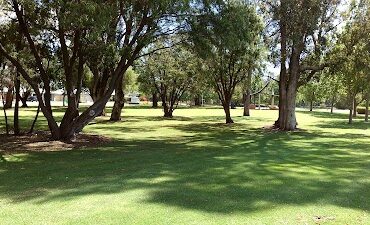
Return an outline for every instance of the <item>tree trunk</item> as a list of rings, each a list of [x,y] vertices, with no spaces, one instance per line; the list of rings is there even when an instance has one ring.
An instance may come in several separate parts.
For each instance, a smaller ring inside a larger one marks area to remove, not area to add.
[[[61,138],[64,140],[70,140],[74,135],[75,134],[71,134],[71,125],[74,120],[79,116],[79,114],[77,106],[77,97],[74,93],[72,88],[71,90],[67,91],[68,99],[68,106],[66,111],[61,122],[59,131],[60,129]]]
[[[285,21],[280,21],[279,25],[280,27],[280,32],[281,38],[280,42],[281,44],[280,55],[281,53],[280,60],[280,72],[279,93],[279,114],[278,118],[275,122],[274,127],[281,129],[282,129],[285,123],[286,114],[286,110],[287,94],[286,95],[287,89],[287,70],[286,66],[287,50],[287,30],[286,26]]]
[[[353,110],[354,109],[350,108],[349,118],[349,122],[347,123],[352,124],[353,122]]]
[[[158,106],[158,97],[157,93],[153,93],[152,96],[152,108],[157,108]]]
[[[24,92],[22,97],[20,97],[21,103],[22,101],[22,106],[20,107],[24,108],[28,107],[27,102],[28,97],[31,95],[31,91],[28,90]]]
[[[120,77],[117,83],[115,91],[115,102],[113,107],[112,112],[110,119],[112,121],[120,121],[121,119],[122,108],[124,107],[124,101],[123,82],[123,76],[120,76]]]
[[[358,104],[356,98],[357,97],[354,97],[353,104],[353,117],[356,118],[357,116],[357,108]]]
[[[63,100],[62,98],[63,103],[63,107],[67,106],[65,105],[66,101],[66,95],[64,90],[63,95]]]
[[[14,135],[18,135],[20,134],[19,121],[19,110],[20,92],[20,77],[18,72],[16,72],[15,87],[15,91],[16,97],[14,111]]]
[[[1,95],[3,106],[3,110],[5,122],[6,134],[9,135],[9,127],[7,114],[5,106],[5,98],[3,92],[0,93],[3,95]]]
[[[93,95],[91,95],[92,98],[94,103],[98,101],[99,99],[103,97],[104,96],[98,96],[100,97]],[[106,108],[104,107],[100,114],[97,116],[106,116]]]
[[[12,87],[8,87],[8,91],[5,97],[5,103],[4,107],[5,109],[9,109],[12,108],[12,104],[14,96],[13,93],[13,85]]]
[[[28,133],[31,134],[32,134],[36,123],[39,115],[40,109],[40,105],[39,103],[35,117],[31,125],[30,129]]]
[[[310,101],[310,112],[314,111],[313,110],[313,101]]]
[[[366,102],[365,105],[366,103],[365,110],[365,122],[369,122],[369,94],[367,94],[366,101]]]
[[[167,103],[167,98],[165,90],[164,93],[161,94],[162,105],[164,113],[164,117],[167,118],[171,118],[173,117],[172,112],[170,109],[170,108]]]
[[[349,122],[347,123],[352,124],[353,122],[353,111],[354,107],[355,97],[351,97],[350,101],[350,105],[349,110],[350,110],[349,115]]]
[[[334,112],[334,106],[335,100],[335,96],[333,96],[331,102],[331,108],[330,111],[332,115]]]
[[[225,113],[226,124],[230,124],[234,123],[234,122],[231,117],[230,108],[230,104],[229,102],[225,102],[225,104],[223,104],[223,106]]]
[[[295,114],[296,98],[298,86],[299,75],[299,66],[300,54],[301,50],[299,49],[293,49],[291,59],[290,57],[289,76],[289,82],[287,79],[287,74],[285,70],[285,64],[281,71],[280,85],[279,108],[279,115],[278,124],[279,124],[278,128],[285,131],[291,131],[296,129],[297,127],[296,115]]]
[[[96,102],[103,97],[108,85],[108,82],[110,78],[110,73],[112,72],[108,69],[107,68],[102,71],[100,71],[97,69],[93,67],[92,69],[93,77],[93,84],[91,88],[90,86],[90,93],[94,103]],[[106,116],[106,111],[105,106],[104,108],[98,116]]]
[[[169,107],[167,103],[164,101],[165,102],[161,105],[163,105],[164,117],[167,118],[172,118],[173,116],[173,109],[172,111],[171,107]]]
[[[246,89],[245,93],[243,97],[244,97],[243,112],[243,116],[250,116],[250,109],[251,97],[251,93],[252,71],[248,71],[246,83]]]
[[[171,107],[166,106],[165,108],[164,106],[164,117],[167,118],[173,118],[173,111],[169,108]]]
[[[244,108],[243,112],[243,116],[250,116],[250,102],[251,98],[250,94],[250,90],[248,87],[247,92],[248,93],[244,94],[244,104],[243,108]]]
[[[194,105],[197,106],[201,106],[202,104],[202,99],[200,95],[196,95],[194,99]]]
[[[285,122],[283,128],[283,130],[290,131],[295,130],[297,127],[296,115],[295,113],[296,93],[293,93],[293,90],[292,92],[288,92],[286,108],[286,117]]]

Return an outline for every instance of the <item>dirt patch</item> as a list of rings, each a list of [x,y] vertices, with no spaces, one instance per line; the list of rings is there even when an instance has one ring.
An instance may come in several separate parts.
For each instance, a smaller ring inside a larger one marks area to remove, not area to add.
[[[262,126],[262,130],[266,131],[267,132],[287,132],[287,131],[283,131],[278,128],[277,128],[273,125],[267,125],[263,127]],[[293,131],[289,131],[291,133],[296,133],[303,132],[307,131],[305,129],[297,128]]]
[[[0,135],[0,153],[10,153],[33,152],[41,152],[62,151],[66,151],[75,149],[79,148],[92,147],[96,147],[113,141],[109,138],[102,136],[90,134],[81,134],[77,135],[74,139],[69,142],[55,141],[51,140],[50,133],[46,132],[36,132],[38,133],[24,135],[20,136],[6,135]]]

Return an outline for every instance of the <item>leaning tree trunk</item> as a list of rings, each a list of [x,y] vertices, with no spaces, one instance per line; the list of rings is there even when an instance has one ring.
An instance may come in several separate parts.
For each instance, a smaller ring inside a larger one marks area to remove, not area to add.
[[[40,104],[39,104],[37,109],[35,117],[31,125],[30,129],[28,133],[31,134],[33,133],[34,129],[35,126],[38,119],[39,114],[40,110]]]
[[[104,96],[102,95],[91,95],[92,98],[94,103],[96,102]],[[104,108],[99,115],[100,116],[106,116],[106,111],[105,106]]]
[[[117,83],[115,91],[115,100],[110,119],[112,121],[120,121],[121,119],[122,108],[124,107],[124,100],[123,81],[123,76],[120,76],[120,77]]]
[[[105,92],[107,88],[108,82],[110,78],[110,70],[106,69],[105,69],[102,71],[100,71],[93,67],[92,71],[93,73],[93,83],[91,88],[90,89],[90,93],[94,103],[96,102],[103,97]],[[106,111],[105,106],[104,108],[99,115],[100,116],[106,116]]]

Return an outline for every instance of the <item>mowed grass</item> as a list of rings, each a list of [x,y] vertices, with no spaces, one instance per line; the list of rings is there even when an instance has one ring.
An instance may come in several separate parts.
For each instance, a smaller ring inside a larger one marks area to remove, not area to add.
[[[357,119],[354,125],[347,125],[346,115],[321,112],[298,112],[299,131],[287,133],[266,131],[261,127],[272,124],[277,117],[277,111],[253,111],[251,118],[242,118],[242,109],[232,110],[236,125],[224,125],[223,111],[219,108],[195,109],[177,109],[172,120],[163,119],[161,109],[133,108],[123,110],[124,121],[117,123],[106,122],[108,118],[99,118],[83,132],[97,133],[114,138],[114,142],[101,147],[61,152],[50,152],[4,155],[0,167],[0,224],[283,224],[370,224],[370,125],[362,122],[362,118]],[[24,127],[28,126],[35,112],[35,108],[22,111],[22,120]],[[46,126],[43,119],[38,126],[39,130]]]

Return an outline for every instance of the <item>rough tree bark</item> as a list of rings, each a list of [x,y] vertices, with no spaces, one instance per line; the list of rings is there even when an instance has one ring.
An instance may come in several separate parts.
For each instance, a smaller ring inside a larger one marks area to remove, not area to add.
[[[289,131],[295,130],[297,126],[296,115],[295,111],[297,90],[298,88],[298,83],[300,71],[300,64],[299,66],[300,55],[303,48],[302,43],[301,43],[292,48],[292,53],[290,58],[289,67],[289,72],[288,75],[285,66],[285,60],[284,65],[281,69],[281,73],[282,73],[281,77],[280,82],[281,89],[279,98],[282,109],[279,110],[278,128],[282,130]]]
[[[121,119],[122,108],[124,107],[124,98],[123,83],[124,77],[122,74],[118,80],[115,90],[115,99],[113,109],[112,108],[112,113],[110,119],[112,121],[120,121]]]
[[[287,50],[287,46],[286,27],[285,22],[281,21],[280,22],[281,44],[281,58],[280,67],[281,67],[280,71],[279,92],[279,116],[277,120],[276,122],[275,120],[275,127],[281,129],[283,129],[285,122],[286,118],[285,113],[286,115],[286,109],[285,111],[287,99],[286,101],[287,93],[286,95],[287,74],[286,64]]]
[[[234,123],[234,122],[231,117],[230,108],[230,101],[225,101],[223,104],[223,108],[225,112],[226,124],[230,124]]]
[[[243,112],[243,116],[250,116],[250,101],[251,99],[250,90],[248,87],[247,92],[248,93],[244,94],[243,100],[244,98]]]

